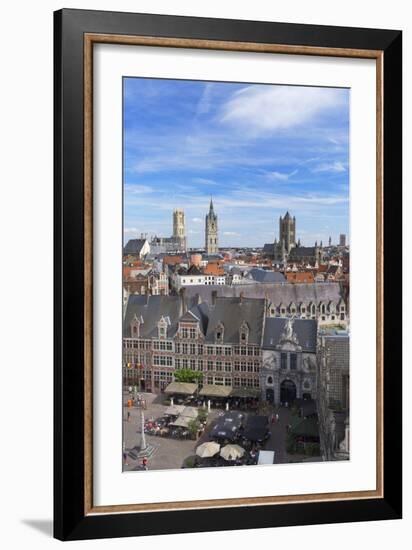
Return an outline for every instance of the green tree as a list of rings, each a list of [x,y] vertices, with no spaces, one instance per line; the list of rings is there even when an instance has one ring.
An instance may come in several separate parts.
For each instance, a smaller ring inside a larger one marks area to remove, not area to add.
[[[202,374],[201,372],[193,371],[190,369],[180,369],[175,371],[175,376],[174,374],[175,381],[180,382],[199,383],[202,379]]]
[[[190,434],[193,439],[196,439],[196,436],[198,432],[200,425],[198,419],[192,419],[188,424],[188,429]]]

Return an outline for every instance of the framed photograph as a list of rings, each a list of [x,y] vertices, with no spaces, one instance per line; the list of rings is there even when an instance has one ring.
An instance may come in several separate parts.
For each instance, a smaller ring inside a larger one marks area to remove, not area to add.
[[[55,517],[55,537],[66,540],[401,518],[402,511],[401,274],[402,33],[397,31],[75,10],[55,12]]]

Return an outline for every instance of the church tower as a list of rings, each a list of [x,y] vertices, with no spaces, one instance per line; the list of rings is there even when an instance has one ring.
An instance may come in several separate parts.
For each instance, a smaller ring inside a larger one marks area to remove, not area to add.
[[[186,251],[185,221],[185,215],[183,209],[178,208],[173,211],[173,237],[174,241],[178,244],[178,246],[181,251]]]
[[[281,244],[283,242],[287,254],[289,254],[291,249],[296,246],[296,220],[294,216],[293,219],[287,211],[285,216],[279,218],[279,240]]]
[[[205,250],[208,255],[214,254],[218,254],[218,223],[217,216],[214,211],[212,199],[211,198],[209,212],[205,218]]]

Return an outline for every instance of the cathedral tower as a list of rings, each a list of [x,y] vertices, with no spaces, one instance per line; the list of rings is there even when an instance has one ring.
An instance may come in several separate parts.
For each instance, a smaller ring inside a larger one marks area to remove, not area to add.
[[[184,210],[178,208],[173,211],[173,239],[178,243],[179,249],[183,251],[186,250],[185,222],[185,217]]]
[[[217,216],[214,211],[212,199],[211,198],[209,212],[205,218],[205,249],[207,254],[218,254],[218,223]]]

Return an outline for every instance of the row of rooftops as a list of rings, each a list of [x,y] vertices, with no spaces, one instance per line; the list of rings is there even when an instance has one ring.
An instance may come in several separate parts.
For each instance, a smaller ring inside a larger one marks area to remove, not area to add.
[[[179,296],[143,296],[131,295],[128,301],[124,318],[124,337],[129,339],[132,335],[132,325],[137,322],[139,326],[139,337],[144,339],[157,338],[159,333],[159,323],[167,329],[167,338],[173,338],[176,334],[180,323],[192,323],[198,325],[204,337],[205,343],[240,344],[240,332],[247,332],[247,344],[260,346],[264,349],[274,349],[278,344],[286,323],[291,320],[283,318],[269,318],[265,316],[265,300],[239,297],[217,297],[212,305],[193,299],[184,299]],[[307,352],[316,353],[317,322],[313,320],[293,319],[293,328],[300,346]],[[216,336],[218,332],[220,337],[217,342]]]

